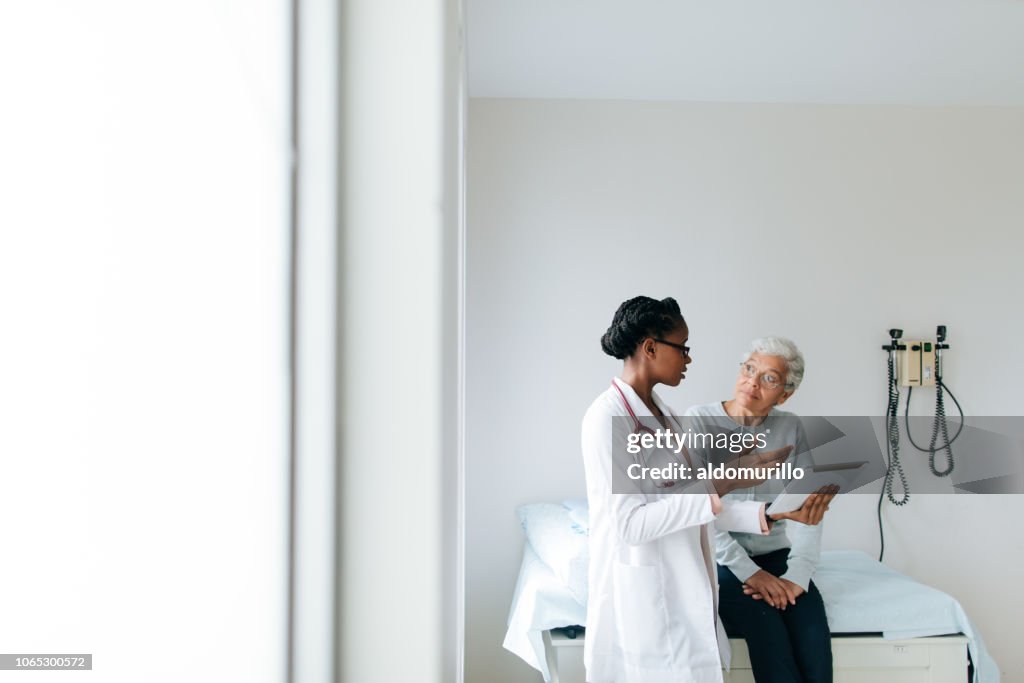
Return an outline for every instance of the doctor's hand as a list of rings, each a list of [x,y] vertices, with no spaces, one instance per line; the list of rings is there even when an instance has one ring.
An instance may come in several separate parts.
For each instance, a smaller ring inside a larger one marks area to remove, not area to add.
[[[738,457],[723,464],[725,468],[757,468],[766,470],[784,462],[793,450],[793,446],[789,445],[776,450],[765,452],[754,452],[750,449],[740,451]],[[748,488],[763,483],[767,478],[745,477],[738,477],[729,479],[714,479],[714,486],[717,493],[721,496],[740,488]]]
[[[764,570],[758,570],[755,574],[748,578],[743,585],[743,592],[756,600],[763,600],[773,607],[784,610],[788,604],[795,604],[795,596],[791,596],[785,581]]]
[[[772,513],[771,518],[776,521],[786,519],[813,526],[819,524],[823,518],[825,513],[829,508],[829,504],[838,492],[840,487],[833,485],[823,487],[816,492],[809,495],[800,508],[794,511],[783,513]]]

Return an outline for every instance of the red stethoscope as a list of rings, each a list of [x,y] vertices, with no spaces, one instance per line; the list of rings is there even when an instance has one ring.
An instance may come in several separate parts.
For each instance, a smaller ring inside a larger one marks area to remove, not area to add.
[[[613,381],[611,386],[616,389],[622,399],[630,417],[632,418],[634,427],[631,433],[648,433],[656,437],[654,430],[642,424],[631,407],[630,404],[621,388]],[[643,449],[637,454],[633,455],[633,461],[644,468],[648,467],[647,459],[643,454]],[[654,480],[653,483],[655,487],[660,489],[669,488],[675,485],[678,481]],[[666,415],[666,419],[672,419],[678,425],[678,421],[674,420],[674,416]]]

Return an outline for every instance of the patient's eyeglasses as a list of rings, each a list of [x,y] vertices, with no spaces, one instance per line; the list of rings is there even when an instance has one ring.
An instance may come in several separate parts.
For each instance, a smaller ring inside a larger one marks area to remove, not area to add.
[[[681,352],[684,357],[689,357],[689,354],[691,347],[664,340],[663,339],[653,338],[653,341],[667,345],[675,348]]]
[[[747,378],[757,379],[759,376],[759,382],[762,387],[769,390],[775,390],[784,384],[783,380],[775,371],[768,371],[759,373],[756,367],[749,363],[745,362],[740,364],[740,371],[743,376]]]

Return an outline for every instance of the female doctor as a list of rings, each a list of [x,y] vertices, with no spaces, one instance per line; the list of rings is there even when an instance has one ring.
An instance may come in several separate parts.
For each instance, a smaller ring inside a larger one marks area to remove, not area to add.
[[[697,493],[682,493],[684,482],[638,482],[622,475],[636,461],[626,454],[628,435],[623,423],[635,425],[634,431],[654,432],[646,424],[682,431],[673,411],[652,392],[657,383],[678,386],[689,363],[688,328],[677,304],[671,297],[660,301],[640,296],[622,303],[601,342],[604,352],[624,361],[623,375],[592,403],[582,422],[582,443],[590,516],[589,596],[584,657],[588,683],[721,682],[722,653],[728,656],[727,640],[717,618],[714,551],[707,524],[714,521],[718,529],[765,534],[770,528],[762,502],[721,500],[720,496],[738,488],[753,486],[763,480],[719,480]],[[744,454],[730,465],[768,467],[787,458],[791,446],[774,452]],[[813,495],[802,508],[785,516],[808,524],[820,520],[828,499]]]

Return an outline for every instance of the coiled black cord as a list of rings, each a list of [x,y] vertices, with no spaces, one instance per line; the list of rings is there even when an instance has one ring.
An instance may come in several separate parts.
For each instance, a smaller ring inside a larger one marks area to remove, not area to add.
[[[890,502],[895,505],[900,506],[907,504],[910,498],[906,476],[901,463],[899,454],[900,438],[898,419],[899,392],[896,381],[893,352],[890,352],[888,363],[889,389],[888,404],[886,421],[887,433],[887,453],[888,459],[885,483],[885,492]],[[901,498],[897,499],[893,491],[894,477],[894,472],[898,475],[902,492]]]
[[[929,466],[932,473],[938,477],[950,476],[955,466],[951,445],[959,437],[963,429],[964,415],[962,408],[954,395],[942,381],[941,368],[941,357],[936,357],[936,406],[931,439],[928,448],[921,447],[913,439],[909,425],[909,407],[913,387],[908,388],[908,397],[905,412],[905,423],[908,440],[917,450],[929,453]],[[944,393],[948,393],[954,402],[960,414],[960,425],[951,439],[948,433],[948,426],[943,397]],[[936,466],[936,454],[943,449],[946,453],[946,468],[940,471]],[[944,441],[943,445],[935,446],[940,430]]]
[[[949,435],[943,400],[944,391],[941,384],[937,387],[936,396],[936,409],[929,449],[929,466],[932,473],[938,477],[946,477],[952,473],[955,463]],[[940,429],[945,443],[946,459],[946,469],[939,471],[936,466],[936,443]]]
[[[910,496],[905,473],[899,458],[899,445],[900,439],[898,419],[899,392],[896,381],[894,361],[894,350],[890,350],[888,358],[888,399],[886,413],[886,472],[883,490],[880,492],[877,505],[877,514],[880,542],[879,562],[883,559],[885,547],[883,523],[882,518],[882,506],[886,496],[895,506],[903,506],[909,502]],[[894,472],[899,478],[902,495],[898,500],[893,490],[894,480]]]

